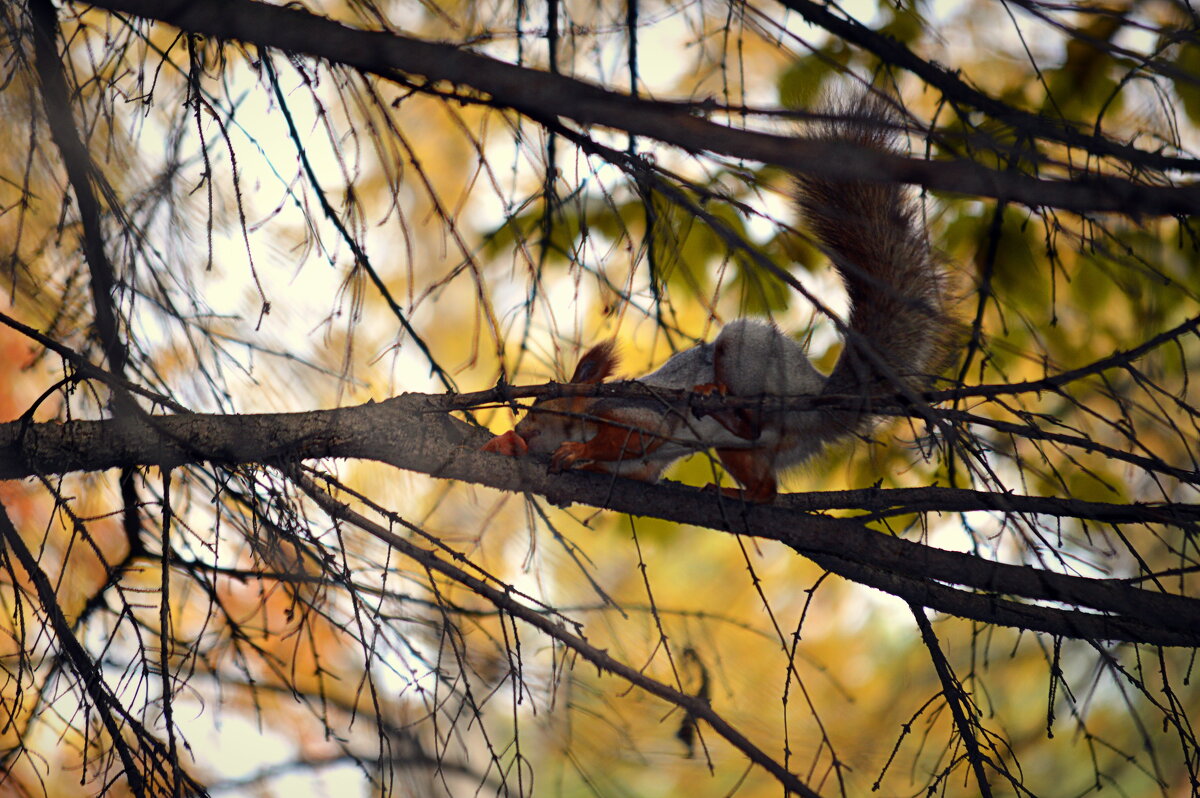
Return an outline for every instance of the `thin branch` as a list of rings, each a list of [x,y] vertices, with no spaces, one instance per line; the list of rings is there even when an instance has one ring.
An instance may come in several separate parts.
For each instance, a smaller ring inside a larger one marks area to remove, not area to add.
[[[62,610],[54,586],[13,525],[4,507],[0,505],[0,552],[11,552],[29,577],[41,607],[60,649],[78,678],[84,694],[97,713],[120,760],[131,791],[138,796],[157,794],[155,774],[165,783],[172,777],[164,765],[168,755],[164,746],[127,712],[104,680],[101,666],[87,652],[76,636]],[[184,789],[196,794],[204,794],[204,787],[176,768],[173,773]],[[135,739],[150,750],[140,757],[127,740],[123,727],[130,729]],[[147,783],[147,774],[155,781]]]
[[[1141,149],[1099,136],[1087,134],[1069,123],[1019,109],[994,98],[965,82],[958,72],[921,58],[897,39],[874,31],[854,18],[836,16],[829,7],[809,0],[778,0],[782,5],[796,12],[809,22],[825,29],[840,39],[857,45],[876,55],[882,61],[909,71],[937,89],[954,104],[969,106],[985,113],[989,118],[1011,126],[1028,136],[1060,141],[1070,146],[1082,148],[1095,155],[1116,157],[1133,165],[1165,170],[1200,171],[1200,162],[1193,158],[1173,157]],[[1197,76],[1178,70],[1177,74],[1195,84]]]
[[[980,793],[985,798],[990,798],[992,792],[984,765],[991,764],[987,757],[982,753],[974,733],[975,725],[968,716],[970,709],[962,687],[949,666],[923,607],[910,603],[910,609],[916,621],[942,687],[942,693],[951,712],[955,726],[967,752],[967,757],[975,776]]]
[[[679,691],[647,676],[639,670],[623,663],[539,611],[516,600],[511,594],[441,559],[432,551],[419,546],[362,516],[332,497],[299,471],[293,470],[289,475],[313,501],[332,517],[352,523],[428,569],[441,574],[464,586],[502,611],[536,628],[572,650],[599,669],[612,674],[684,710],[690,715],[708,722],[714,731],[753,762],[768,771],[788,790],[806,798],[819,798],[819,794],[756,746],[713,709],[708,700]]]

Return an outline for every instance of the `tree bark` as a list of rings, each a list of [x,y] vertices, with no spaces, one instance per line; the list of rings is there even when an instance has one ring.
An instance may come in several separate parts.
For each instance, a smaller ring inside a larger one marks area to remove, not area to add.
[[[366,458],[437,477],[472,482],[502,490],[540,493],[561,506],[571,502],[782,542],[832,572],[915,603],[957,616],[1074,638],[1192,646],[1200,644],[1200,600],[1143,589],[1122,580],[1083,578],[1032,567],[999,563],[882,534],[853,519],[832,517],[791,507],[744,503],[713,492],[668,483],[652,484],[587,472],[548,473],[545,463],[531,458],[509,458],[478,451],[490,434],[449,415],[461,402],[453,396],[406,394],[384,401],[340,409],[293,413],[233,415],[186,414],[58,423],[11,422],[0,426],[0,479],[135,466],[173,467],[200,464],[273,466],[320,458]]]

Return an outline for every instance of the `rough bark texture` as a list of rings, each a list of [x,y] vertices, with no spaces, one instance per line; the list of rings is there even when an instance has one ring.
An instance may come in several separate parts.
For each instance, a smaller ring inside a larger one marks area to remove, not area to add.
[[[341,409],[288,414],[147,416],[141,421],[120,420],[30,424],[18,421],[0,425],[0,479],[129,466],[173,467],[198,463],[274,465],[327,457],[371,459],[437,477],[471,482],[503,490],[536,492],[559,504],[578,503],[782,542],[836,574],[939,611],[992,623],[1077,638],[1133,641],[1165,645],[1200,645],[1200,600],[1145,590],[1119,580],[1090,579],[990,561],[882,534],[855,520],[805,512],[786,506],[760,506],[669,483],[652,484],[582,472],[548,474],[545,463],[529,458],[510,458],[478,451],[489,434],[449,415],[453,399],[408,393],[386,401]],[[1024,603],[1029,600],[1062,604],[1058,606]]]

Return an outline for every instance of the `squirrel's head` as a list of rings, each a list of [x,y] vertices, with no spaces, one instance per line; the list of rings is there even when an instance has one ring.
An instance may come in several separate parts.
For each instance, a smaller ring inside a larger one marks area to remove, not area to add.
[[[589,409],[595,401],[594,397],[579,396],[538,399],[528,409],[526,416],[518,423],[513,431],[523,442],[527,451],[537,454],[552,454],[563,441],[585,439],[591,435]],[[618,361],[614,341],[605,341],[590,348],[578,362],[569,382],[573,384],[598,384],[615,371]]]

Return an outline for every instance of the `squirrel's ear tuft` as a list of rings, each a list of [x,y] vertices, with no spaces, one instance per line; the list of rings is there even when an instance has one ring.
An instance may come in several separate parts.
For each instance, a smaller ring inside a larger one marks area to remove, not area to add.
[[[599,383],[613,372],[618,362],[618,357],[615,351],[615,343],[610,340],[596,345],[589,349],[580,360],[570,381],[574,383]]]

